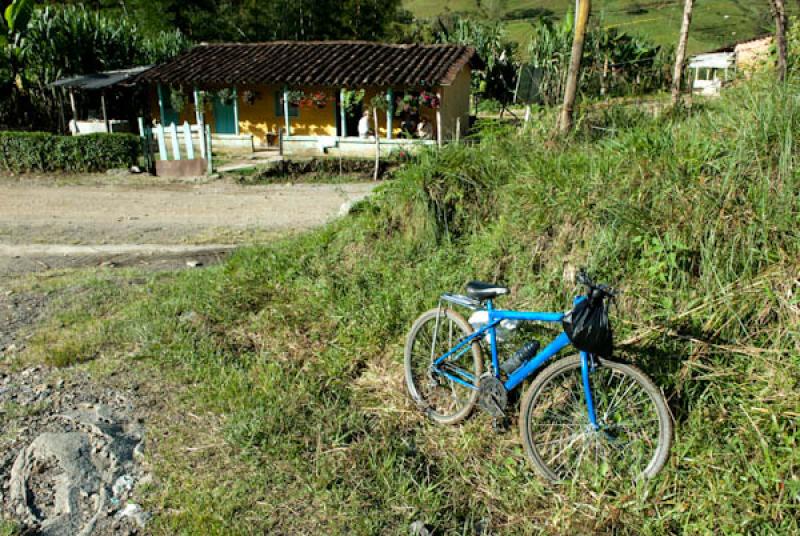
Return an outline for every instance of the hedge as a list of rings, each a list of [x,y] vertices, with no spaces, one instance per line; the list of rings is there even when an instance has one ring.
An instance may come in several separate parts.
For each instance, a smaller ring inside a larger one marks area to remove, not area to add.
[[[127,167],[136,164],[141,151],[141,142],[138,136],[131,134],[94,134],[78,136],[64,136],[43,132],[18,132],[6,131],[0,133],[0,170],[15,172],[49,172],[54,171],[87,172],[104,171],[111,168]]]

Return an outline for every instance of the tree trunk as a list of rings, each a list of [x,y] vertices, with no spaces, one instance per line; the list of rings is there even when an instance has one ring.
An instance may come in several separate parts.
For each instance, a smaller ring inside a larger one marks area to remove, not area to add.
[[[677,105],[680,99],[681,91],[681,85],[683,70],[683,65],[685,61],[687,44],[692,15],[693,4],[693,0],[685,0],[682,23],[678,45],[676,53],[673,75],[672,86],[672,106]]]
[[[776,27],[776,33],[775,37],[778,54],[777,68],[779,81],[784,81],[787,73],[787,55],[786,32],[786,17],[784,0],[770,0]]]
[[[580,8],[577,14],[572,50],[560,121],[560,130],[562,134],[568,133],[573,128],[573,112],[578,86],[583,48],[591,4],[591,0],[580,0]]]

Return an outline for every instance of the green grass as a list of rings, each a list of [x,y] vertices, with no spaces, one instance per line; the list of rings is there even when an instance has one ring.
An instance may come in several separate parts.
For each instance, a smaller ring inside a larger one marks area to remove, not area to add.
[[[18,525],[9,521],[4,520],[0,519],[0,536],[14,536],[20,533]]]
[[[731,43],[757,36],[775,30],[769,15],[769,0],[699,0],[695,5],[688,48],[690,53],[709,51]],[[604,25],[617,27],[629,33],[641,35],[658,44],[675,46],[682,18],[683,0],[654,1],[650,0],[609,0],[593,2],[593,17],[602,17]],[[519,17],[505,20],[509,38],[526,46],[530,27],[528,11],[539,10],[545,13],[551,13],[554,18],[561,19],[568,10],[574,9],[574,0],[503,0],[492,2],[483,1],[482,6],[498,6],[492,11],[503,17]],[[428,0],[406,0],[403,5],[419,18],[433,17],[447,11],[476,13],[480,11],[477,0],[451,0],[443,2]],[[787,2],[787,9],[794,13],[798,6]]]
[[[134,362],[146,371],[166,409],[147,424],[156,482],[146,489],[145,505],[156,512],[154,533],[401,534],[420,519],[442,534],[475,534],[482,525],[499,534],[614,534],[797,533],[800,502],[800,288],[798,284],[800,180],[796,167],[800,112],[795,83],[784,89],[761,82],[728,92],[722,100],[699,104],[689,116],[675,112],[656,119],[620,109],[581,118],[581,133],[566,141],[547,137],[552,115],[540,117],[546,126],[522,134],[486,123],[480,144],[424,153],[346,218],[315,232],[239,252],[222,266],[155,278],[125,296],[115,295],[108,282],[96,284],[98,300],[81,302],[74,326],[63,316],[65,341],[81,332],[103,361]],[[562,311],[576,290],[563,274],[586,265],[599,279],[619,284],[625,291],[614,314],[620,356],[636,362],[664,388],[676,420],[676,440],[669,464],[655,480],[637,485],[616,481],[550,488],[535,477],[520,446],[517,428],[495,435],[486,416],[478,414],[459,427],[438,427],[425,420],[407,400],[402,373],[402,339],[416,316],[435,304],[440,292],[459,289],[471,277],[506,281],[514,292],[503,306]],[[93,314],[104,328],[92,329]]]

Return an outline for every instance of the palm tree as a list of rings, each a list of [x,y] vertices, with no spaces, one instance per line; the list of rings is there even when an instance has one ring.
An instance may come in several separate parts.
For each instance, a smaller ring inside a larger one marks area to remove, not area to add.
[[[681,87],[681,81],[683,70],[683,65],[685,60],[687,43],[692,16],[693,0],[685,0],[682,23],[678,45],[676,52],[672,84],[672,102],[673,106],[677,105],[680,99]]]

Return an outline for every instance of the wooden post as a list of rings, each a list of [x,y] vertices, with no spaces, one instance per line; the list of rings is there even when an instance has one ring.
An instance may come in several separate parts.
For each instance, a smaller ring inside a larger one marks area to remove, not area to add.
[[[388,102],[386,123],[387,125],[387,139],[392,139],[393,120],[394,108],[394,100],[392,88],[388,88],[386,97]],[[376,127],[376,133],[377,131],[377,125]]]
[[[375,129],[375,143],[376,153],[375,160],[374,175],[373,180],[378,181],[380,162],[380,141],[378,129],[378,119],[377,108],[373,108],[373,114]]]
[[[692,15],[693,3],[694,0],[685,0],[682,23],[680,33],[678,45],[676,52],[671,92],[671,98],[673,106],[677,105],[680,99],[681,89],[681,83],[688,39]]]
[[[193,90],[194,101],[196,122],[198,125],[204,122],[204,110],[201,103],[200,92],[196,86]]]
[[[151,141],[148,131],[145,126],[143,117],[138,117],[138,124],[140,136],[142,140],[143,153],[145,161],[145,165],[148,172],[152,172],[153,168],[153,163]]]
[[[560,120],[560,130],[562,134],[568,133],[572,129],[573,123],[573,112],[578,86],[585,34],[591,7],[591,0],[580,0],[579,6],[579,10],[576,15],[575,32],[573,41],[565,91]]]
[[[347,137],[346,113],[345,104],[345,96],[346,88],[341,88],[339,96],[340,107],[341,137]]]
[[[786,16],[784,0],[770,0],[772,10],[775,21],[776,30],[775,35],[775,41],[778,55],[777,60],[777,68],[778,80],[782,82],[786,80],[788,60],[787,59],[786,25]]]
[[[234,110],[235,132],[237,136],[240,134],[239,119],[239,110],[238,93],[236,87],[234,87],[233,90]]]
[[[290,105],[289,107],[288,92],[288,88],[284,86],[283,91],[283,107],[285,123],[285,130],[287,136],[291,136],[291,129],[289,113]]]
[[[441,92],[437,92],[437,97],[439,102],[439,106],[436,110],[436,129],[437,144],[440,148],[443,144],[442,117],[441,108],[443,104]]]
[[[206,149],[206,132],[204,118],[204,110],[200,95],[200,92],[197,87],[194,87],[193,92],[194,96],[195,112],[201,158],[207,158]]]
[[[459,115],[456,119],[455,141],[457,145],[460,141],[461,120],[460,116]]]
[[[163,90],[162,85],[159,83],[157,86],[158,99],[160,115],[160,122],[162,125],[165,124],[165,108]]]
[[[284,129],[279,127],[279,131],[278,135],[279,139],[278,141],[279,145],[279,155],[283,157],[284,151],[283,145],[284,139]]]
[[[163,123],[159,123],[157,130],[158,134],[159,159],[163,161],[168,160],[168,156],[166,146],[165,136],[165,132]]]
[[[206,154],[207,154],[207,168],[208,174],[213,174],[213,159],[212,146],[210,126],[206,125],[205,126]]]
[[[177,131],[177,127],[174,121],[171,125],[171,139],[173,151],[173,160],[181,160],[179,143],[178,138]]]
[[[192,160],[195,158],[190,125],[186,120],[183,124],[183,135],[185,147],[187,155],[187,159]]]
[[[106,93],[104,89],[101,93],[101,106],[104,122],[106,133],[111,133],[110,125],[107,113],[106,102]]]
[[[75,134],[79,130],[77,129],[78,115],[75,97],[73,88],[70,88],[69,91],[70,102],[73,118],[75,130]]]

